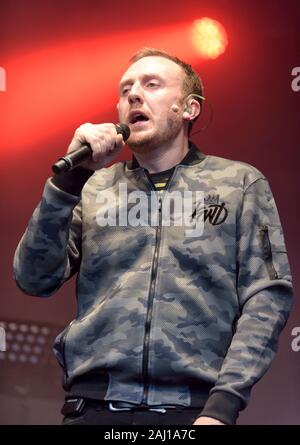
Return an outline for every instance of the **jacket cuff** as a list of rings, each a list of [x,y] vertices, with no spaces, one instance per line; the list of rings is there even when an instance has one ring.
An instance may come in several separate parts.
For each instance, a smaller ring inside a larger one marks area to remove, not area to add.
[[[199,417],[205,416],[214,418],[228,425],[235,425],[239,412],[242,409],[243,403],[241,399],[231,393],[223,391],[216,391],[211,394],[206,403]]]
[[[80,196],[82,189],[87,181],[94,173],[94,171],[90,170],[84,168],[79,166],[70,171],[58,174],[51,178],[51,182],[57,187],[65,192],[76,196]]]

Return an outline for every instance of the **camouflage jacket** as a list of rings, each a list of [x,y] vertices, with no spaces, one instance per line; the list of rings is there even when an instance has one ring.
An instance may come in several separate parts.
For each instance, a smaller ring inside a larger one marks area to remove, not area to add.
[[[80,197],[61,190],[49,179],[45,186],[42,200],[36,209],[15,253],[14,274],[19,287],[27,294],[47,297],[54,293],[68,278],[77,273],[78,312],[76,318],[56,339],[54,349],[57,358],[64,370],[66,388],[80,376],[96,370],[106,372],[109,378],[104,395],[105,400],[121,400],[134,403],[191,405],[194,390],[204,384],[209,389],[202,414],[215,417],[227,423],[234,423],[239,410],[246,406],[252,385],[266,372],[276,352],[279,335],[286,322],[292,303],[292,282],[285,244],[277,209],[266,178],[255,168],[247,164],[204,154],[192,147],[195,153],[193,161],[177,165],[161,198],[162,209],[167,192],[204,191],[204,204],[202,208],[203,232],[197,236],[187,236],[186,226],[162,225],[160,205],[147,211],[157,213],[158,223],[132,226],[124,222],[125,215],[135,211],[133,202],[124,203],[120,197],[119,183],[127,187],[127,193],[142,191],[148,196],[153,193],[153,185],[144,169],[129,162],[120,162],[96,172],[85,183]],[[112,219],[122,213],[123,225],[98,225],[105,216]],[[195,206],[192,217],[199,212]],[[111,211],[116,202],[120,206]]]

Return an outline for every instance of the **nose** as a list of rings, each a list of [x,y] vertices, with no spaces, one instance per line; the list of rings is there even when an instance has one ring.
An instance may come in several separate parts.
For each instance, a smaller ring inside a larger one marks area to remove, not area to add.
[[[134,86],[133,84],[128,95],[128,101],[130,105],[138,104],[139,105],[143,103],[143,98],[140,86],[136,84]]]

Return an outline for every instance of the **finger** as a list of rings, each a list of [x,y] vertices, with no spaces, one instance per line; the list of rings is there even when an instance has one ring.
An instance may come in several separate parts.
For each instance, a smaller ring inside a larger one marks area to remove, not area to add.
[[[88,142],[89,143],[91,147],[93,152],[93,157],[95,154],[98,158],[98,155],[103,156],[106,154],[110,147],[112,143],[111,141],[110,130],[103,128],[102,127],[101,131],[96,129],[97,128],[93,128],[85,137],[87,143]]]
[[[95,142],[92,147],[93,153],[92,152],[92,157],[94,162],[98,162],[104,157],[105,153],[103,150],[101,142]]]
[[[115,145],[118,146],[123,146],[125,144],[123,139],[123,135],[121,134],[117,134],[116,141]]]
[[[111,130],[115,129],[115,125],[111,123],[104,123],[100,124],[94,124],[93,127],[98,130],[102,131],[104,129]]]

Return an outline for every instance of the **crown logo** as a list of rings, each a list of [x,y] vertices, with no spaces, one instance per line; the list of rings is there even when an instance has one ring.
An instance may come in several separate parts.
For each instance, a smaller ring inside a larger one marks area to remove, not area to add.
[[[219,203],[219,194],[215,195],[213,194],[209,194],[204,197],[204,201],[205,205],[218,205]]]

